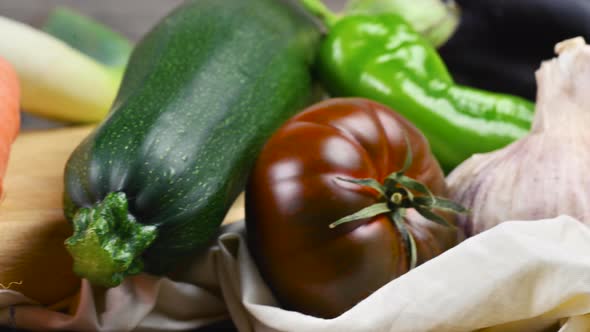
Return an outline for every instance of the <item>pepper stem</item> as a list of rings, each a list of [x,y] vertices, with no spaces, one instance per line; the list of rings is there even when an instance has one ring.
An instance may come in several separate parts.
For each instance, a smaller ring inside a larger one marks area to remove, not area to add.
[[[352,14],[363,14],[376,15],[388,13],[399,15],[407,21],[423,36],[436,47],[441,46],[452,36],[459,24],[460,11],[455,1],[431,0],[349,0],[344,11],[345,15]]]
[[[315,16],[319,18],[327,27],[331,27],[335,24],[339,17],[333,12],[320,0],[300,0],[301,4],[310,12]]]
[[[125,193],[110,193],[100,202],[90,208],[82,208],[75,215],[73,219],[74,234],[65,241],[66,248],[74,259],[74,272],[80,276],[87,279],[93,284],[108,287],[114,287],[120,284],[126,276],[137,274],[143,270],[143,262],[139,255],[157,238],[157,231],[155,226],[139,224],[128,211],[128,203]]]

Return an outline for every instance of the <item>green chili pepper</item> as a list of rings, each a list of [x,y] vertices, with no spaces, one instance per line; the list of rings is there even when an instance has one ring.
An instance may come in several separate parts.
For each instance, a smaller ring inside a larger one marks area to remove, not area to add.
[[[321,45],[318,63],[319,77],[330,94],[338,96],[356,96],[368,98],[386,104],[415,124],[429,140],[433,152],[447,173],[471,155],[498,149],[527,134],[533,119],[534,106],[531,102],[518,97],[479,90],[455,84],[436,50],[403,19],[395,14],[390,13],[369,15],[365,14],[355,14],[339,17],[330,12],[317,0],[301,0],[308,9],[324,20],[330,30]]]

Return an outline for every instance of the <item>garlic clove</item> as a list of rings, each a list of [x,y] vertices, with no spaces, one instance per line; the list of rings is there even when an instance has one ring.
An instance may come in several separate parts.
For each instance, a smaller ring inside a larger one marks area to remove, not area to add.
[[[582,37],[576,37],[558,43],[555,45],[554,52],[559,55],[563,53],[567,50],[572,50],[584,47],[586,44],[585,39]]]
[[[586,176],[586,168],[590,166],[590,132],[586,128],[590,127],[590,47],[579,37],[557,43],[555,50],[559,57],[543,62],[536,74],[538,89],[536,112],[531,134],[502,149],[490,153],[474,155],[454,170],[447,178],[451,198],[471,210],[469,215],[461,216],[459,221],[468,235],[477,234],[507,220],[532,220],[555,217],[564,213],[590,224],[590,176]]]

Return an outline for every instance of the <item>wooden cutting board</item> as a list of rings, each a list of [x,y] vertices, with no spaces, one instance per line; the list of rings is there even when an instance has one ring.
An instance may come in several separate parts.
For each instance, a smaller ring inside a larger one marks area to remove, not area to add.
[[[64,129],[21,134],[13,145],[4,184],[5,195],[0,207],[0,288],[8,288],[22,293],[36,301],[48,305],[57,303],[74,295],[79,290],[80,280],[72,273],[72,261],[63,244],[64,240],[71,234],[71,228],[63,216],[61,200],[63,185],[62,176],[64,166],[68,156],[82,138],[86,136],[91,128]]]
[[[5,197],[0,206],[0,221],[15,221],[28,222],[32,220],[62,220],[63,216],[61,200],[63,191],[63,169],[69,155],[78,144],[90,131],[89,126],[71,129],[60,129],[44,131],[37,131],[21,134],[13,145],[5,181]]]
[[[80,282],[71,272],[71,260],[62,243],[71,233],[71,228],[64,218],[62,209],[63,175],[64,166],[69,156],[82,139],[89,134],[91,127],[75,127],[71,128],[22,133],[13,145],[8,168],[4,183],[5,197],[0,206],[0,289],[8,287],[21,292],[45,304],[55,303],[77,291]],[[244,218],[243,199],[240,197],[227,215],[225,223]]]

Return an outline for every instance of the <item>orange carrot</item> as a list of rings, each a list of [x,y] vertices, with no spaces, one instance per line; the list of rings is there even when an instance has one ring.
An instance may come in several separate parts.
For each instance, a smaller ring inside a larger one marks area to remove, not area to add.
[[[8,161],[10,151],[10,147],[18,133],[20,125],[20,90],[19,83],[16,72],[10,64],[0,57],[0,199],[3,193],[2,184]]]

